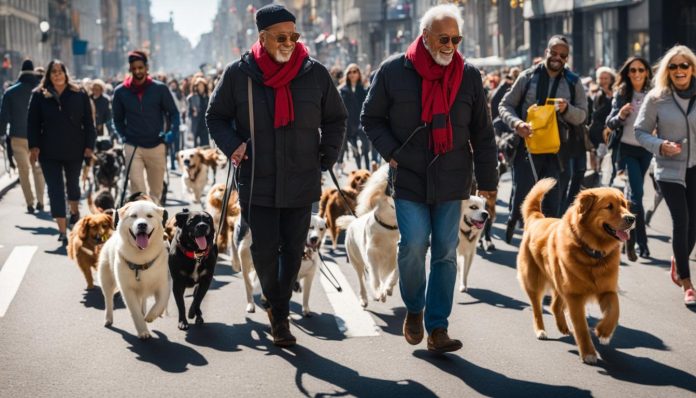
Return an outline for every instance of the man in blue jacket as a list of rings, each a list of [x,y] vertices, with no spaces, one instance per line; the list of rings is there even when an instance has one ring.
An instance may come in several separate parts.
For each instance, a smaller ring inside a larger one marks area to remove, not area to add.
[[[129,176],[131,192],[148,192],[151,198],[159,202],[162,195],[166,162],[165,145],[175,141],[179,128],[179,113],[168,87],[162,83],[154,80],[148,74],[148,58],[143,51],[132,51],[128,56],[130,75],[115,90],[112,104],[114,125],[117,133],[122,139],[125,145],[125,151],[127,162],[133,157]],[[164,121],[167,117],[171,130],[164,132]],[[143,171],[147,171],[147,191]]]
[[[20,182],[29,214],[35,212],[34,204],[38,211],[43,211],[43,204],[45,183],[43,173],[39,163],[30,164],[27,134],[27,119],[28,107],[32,91],[38,83],[39,78],[35,75],[33,62],[27,59],[23,62],[18,82],[7,90],[3,98],[0,113],[0,138],[4,139],[9,123],[10,146],[17,164]],[[36,196],[32,192],[30,177],[30,170],[33,175],[34,185]]]

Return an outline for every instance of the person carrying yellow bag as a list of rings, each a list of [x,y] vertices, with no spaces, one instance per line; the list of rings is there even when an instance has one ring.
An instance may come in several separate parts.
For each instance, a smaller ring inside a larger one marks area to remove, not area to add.
[[[570,47],[567,39],[563,36],[558,35],[551,37],[546,48],[544,61],[522,72],[499,106],[500,118],[520,136],[512,163],[513,173],[513,190],[512,209],[507,225],[505,239],[509,244],[514,234],[516,224],[521,220],[521,204],[537,179],[548,177],[560,179],[562,170],[559,154],[563,153],[564,142],[571,142],[569,135],[573,134],[574,126],[580,126],[585,122],[587,113],[587,98],[579,77],[564,66],[570,55]],[[543,211],[546,216],[556,217],[560,216],[561,192],[558,185],[546,195],[543,205]]]

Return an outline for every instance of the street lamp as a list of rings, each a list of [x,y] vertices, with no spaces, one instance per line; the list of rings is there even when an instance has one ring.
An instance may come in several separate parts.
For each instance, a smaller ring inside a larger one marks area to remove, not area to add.
[[[48,41],[49,36],[48,35],[49,30],[50,30],[50,23],[44,20],[39,23],[39,27],[41,34],[41,42],[45,42]]]

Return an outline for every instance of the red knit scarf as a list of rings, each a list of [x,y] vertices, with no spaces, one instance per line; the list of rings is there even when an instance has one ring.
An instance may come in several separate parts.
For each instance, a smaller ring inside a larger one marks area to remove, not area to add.
[[[138,97],[138,99],[142,101],[142,97],[146,88],[153,82],[152,78],[147,74],[145,81],[140,85],[135,82],[132,75],[126,77],[123,83],[124,87],[125,87]]]
[[[416,70],[422,79],[422,97],[421,101],[422,109],[421,118],[423,122],[431,123],[431,145],[435,154],[441,154],[447,152],[453,148],[452,128],[449,113],[461,84],[463,76],[464,62],[458,51],[455,50],[452,61],[446,66],[441,66],[437,64],[423,43],[423,39],[420,35],[415,41],[410,44],[406,52],[406,56],[414,65]]]
[[[274,88],[275,94],[275,106],[274,127],[277,128],[287,125],[294,120],[294,109],[292,95],[290,88],[290,82],[295,78],[301,67],[304,61],[309,55],[307,48],[302,43],[297,42],[294,50],[289,61],[283,64],[275,62],[270,55],[258,41],[252,46],[251,51],[255,61],[263,73],[264,85]]]

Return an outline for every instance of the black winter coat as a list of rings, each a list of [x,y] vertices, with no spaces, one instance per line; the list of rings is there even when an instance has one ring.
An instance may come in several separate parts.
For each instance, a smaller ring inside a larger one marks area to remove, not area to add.
[[[27,138],[27,120],[28,106],[33,89],[34,89],[40,80],[34,74],[25,73],[19,76],[18,83],[10,87],[4,94],[0,111],[0,135],[6,135],[7,125],[10,126],[9,133],[11,137],[20,138]]]
[[[365,131],[379,153],[387,160],[394,158],[398,163],[394,184],[396,198],[431,204],[447,201],[468,199],[474,170],[479,190],[495,190],[497,186],[497,150],[479,70],[466,63],[462,82],[449,116],[453,127],[453,150],[436,157],[429,145],[430,133],[429,125],[422,128],[407,142],[408,138],[415,130],[424,125],[421,121],[421,78],[410,61],[403,54],[394,56],[384,62],[377,73],[368,93],[363,109],[361,120]]]
[[[242,143],[250,140],[249,108],[248,103],[248,79],[251,78],[252,84],[255,137],[257,159],[253,158],[252,142],[248,142],[247,150],[248,160],[242,161],[239,181],[241,202],[249,202],[252,163],[255,163],[255,178],[251,202],[255,205],[280,208],[304,207],[318,201],[321,193],[321,167],[329,168],[335,163],[346,129],[346,110],[326,68],[314,59],[306,58],[298,74],[290,84],[294,107],[294,122],[278,129],[274,128],[274,114],[275,98],[274,89],[263,84],[262,72],[255,62],[251,54],[247,51],[240,60],[228,66],[211,97],[206,115],[207,126],[213,139],[227,157]]]
[[[67,161],[83,160],[84,148],[94,149],[96,137],[96,132],[90,100],[87,94],[75,86],[68,86],[59,97],[54,91],[42,89],[36,89],[32,94],[29,106],[28,119],[28,142],[29,148],[40,148],[39,160],[45,159]]]
[[[348,83],[339,89],[340,94],[348,113],[346,137],[352,138],[357,137],[360,132],[361,127],[360,122],[360,115],[364,101],[367,95],[367,90],[360,84],[357,85],[354,93]]]

